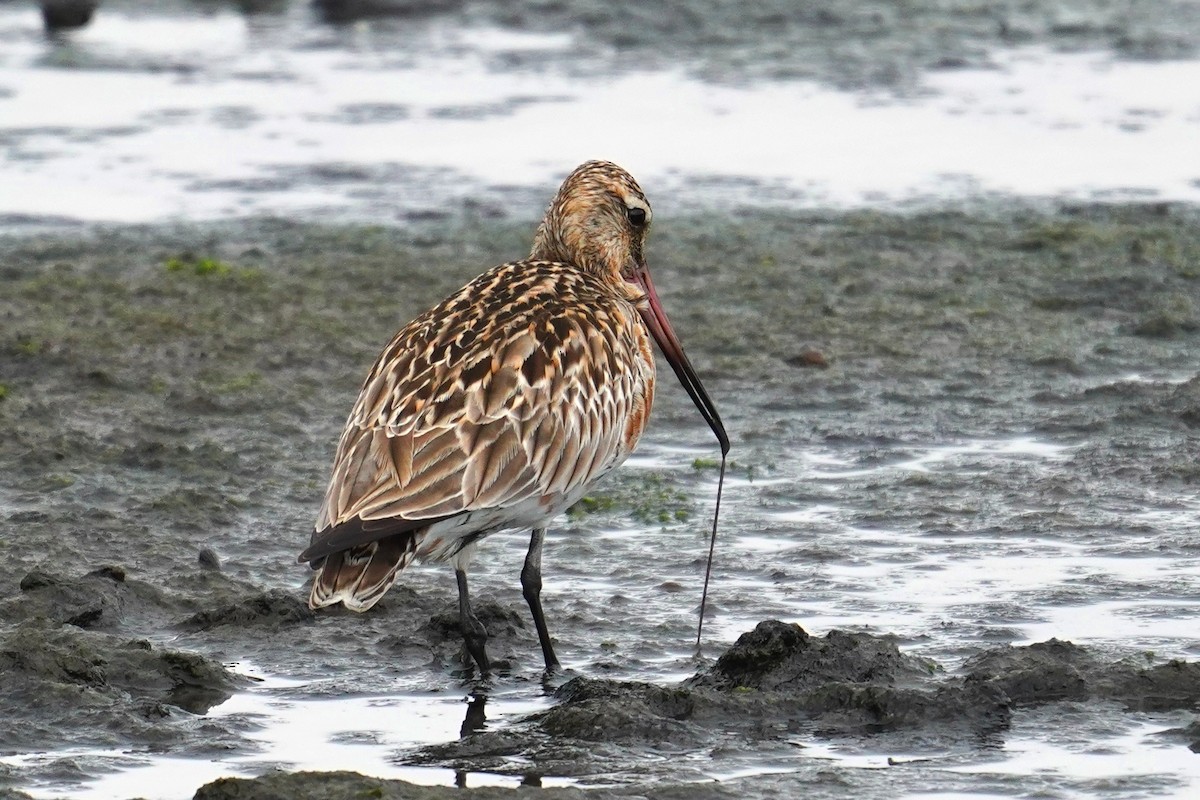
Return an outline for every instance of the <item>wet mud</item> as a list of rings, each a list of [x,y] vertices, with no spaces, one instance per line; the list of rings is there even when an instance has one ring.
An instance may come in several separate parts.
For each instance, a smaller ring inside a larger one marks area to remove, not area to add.
[[[1063,701],[1112,700],[1132,709],[1193,709],[1200,700],[1200,663],[1177,660],[1151,667],[1133,660],[1108,661],[1086,648],[1055,640],[1022,647],[1004,646],[980,651],[954,674],[935,661],[903,654],[892,638],[837,630],[814,638],[797,625],[770,620],[743,635],[708,668],[676,686],[577,677],[558,688],[556,706],[504,731],[477,733],[451,743],[429,747],[412,756],[412,761],[474,772],[525,773],[530,763],[548,767],[551,774],[579,777],[602,775],[609,781],[636,763],[626,780],[645,780],[647,753],[659,752],[667,765],[672,754],[739,749],[757,753],[789,746],[788,739],[805,730],[831,737],[873,736],[886,751],[919,737],[925,747],[951,746],[962,741],[1001,744],[1014,708]],[[662,777],[679,777],[679,765],[670,765]],[[700,770],[690,778],[704,780]]]
[[[826,736],[871,736],[887,747],[901,739],[919,737],[926,748],[971,741],[975,747],[1000,746],[1015,707],[1064,701],[1113,700],[1129,707],[1194,708],[1200,700],[1200,664],[1175,661],[1152,668],[1129,660],[1107,661],[1088,649],[1055,640],[1023,647],[998,646],[977,654],[954,676],[934,661],[903,655],[891,638],[835,630],[813,638],[798,625],[771,620],[746,633],[712,665],[681,684],[671,686],[581,677],[572,679],[555,691],[556,706],[500,732],[465,732],[461,740],[400,757],[406,762],[439,765],[467,773],[513,773],[536,785],[537,771],[582,778],[602,774],[607,782],[638,784],[617,790],[594,789],[585,796],[608,797],[640,796],[652,776],[703,781],[702,773],[659,766],[685,753],[743,749],[761,754],[789,746],[789,737],[810,728]],[[328,798],[371,792],[384,797],[451,797],[452,788],[413,789],[409,784],[347,774],[304,774],[218,781],[198,791],[196,798]],[[728,787],[697,782],[686,787],[656,785],[655,791],[701,798],[730,796]],[[509,797],[514,789],[475,789],[468,796]],[[580,797],[579,789],[551,789],[546,797]],[[1177,731],[1185,740],[1196,731]]]
[[[335,439],[366,364],[396,327],[479,270],[527,250],[532,220],[477,216],[469,207],[458,216],[394,229],[256,220],[215,225],[68,229],[0,237],[0,524],[6,568],[0,576],[0,752],[7,755],[74,747],[149,749],[188,757],[251,751],[255,719],[205,716],[207,710],[250,685],[234,662],[311,683],[302,696],[332,697],[408,688],[468,690],[451,586],[442,572],[414,570],[371,614],[311,613],[304,604],[306,569],[293,561],[307,538]],[[969,541],[973,533],[1096,539],[1114,557],[1143,555],[1136,545],[1102,538],[1121,524],[1163,557],[1194,558],[1200,547],[1194,531],[1117,521],[1164,494],[1197,492],[1200,383],[1195,357],[1200,331],[1200,215],[1185,206],[993,205],[968,210],[908,214],[738,211],[673,219],[656,229],[649,256],[674,322],[743,452],[735,476],[770,476],[797,440],[850,453],[860,468],[903,457],[922,441],[1035,434],[1071,443],[1071,454],[1034,478],[1020,465],[979,474],[968,493],[941,473],[847,478],[849,503],[862,518]],[[1051,641],[1012,647],[1029,611],[999,603],[969,612],[980,621],[941,645],[866,628],[811,634],[791,622],[763,621],[679,683],[649,666],[669,640],[683,652],[693,617],[644,625],[618,597],[546,597],[559,652],[574,669],[548,683],[554,706],[492,731],[468,715],[462,740],[400,752],[395,763],[524,776],[561,776],[608,785],[593,797],[635,795],[653,783],[656,797],[887,794],[874,770],[831,778],[793,761],[803,739],[872,741],[880,752],[1002,747],[1016,713],[1041,707],[1104,708],[1113,714],[1198,708],[1200,652],[1177,641],[1158,654]],[[636,514],[665,528],[701,517],[694,497],[712,471],[701,459],[689,470],[622,470],[561,524],[580,540]],[[540,655],[512,572],[485,572],[475,585],[493,656],[508,663],[492,688],[541,689]],[[374,778],[275,774],[257,780],[223,779],[197,797],[442,796]],[[685,398],[662,392],[652,428],[662,440],[705,444]],[[96,766],[66,758],[0,771],[0,785],[78,778]],[[763,535],[797,538],[809,565],[845,558],[799,525],[775,522]],[[788,772],[699,785],[714,763],[768,763],[789,762]],[[761,505],[821,502],[821,486],[767,482],[755,496]],[[603,554],[566,546],[560,567],[623,571]],[[991,515],[989,497],[1019,495],[1038,514]],[[799,562],[784,561],[758,582],[779,587],[798,580]],[[1169,732],[1171,746],[1200,750],[1194,721]],[[893,786],[920,786],[928,775],[898,762]],[[937,784],[948,790],[980,787],[946,772]],[[688,611],[673,579],[662,579],[661,593]],[[1097,497],[1114,516],[1096,519]]]

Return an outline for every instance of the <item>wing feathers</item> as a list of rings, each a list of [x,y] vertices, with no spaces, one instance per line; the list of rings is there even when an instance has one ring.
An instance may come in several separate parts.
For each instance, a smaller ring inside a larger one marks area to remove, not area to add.
[[[594,276],[559,264],[520,262],[495,268],[400,331],[379,358],[361,392],[341,440],[314,541],[303,557],[311,561],[463,513],[514,507],[536,499],[552,514],[558,499],[596,479],[627,455],[626,424],[654,382],[648,337],[638,318]],[[361,586],[385,584],[387,575],[371,566],[360,573]]]
[[[412,533],[442,520],[436,519],[412,520],[395,519],[367,521],[356,518],[336,527],[315,533],[311,544],[299,557],[299,562],[309,562],[314,569],[321,568],[321,560],[333,554],[358,545],[366,544],[390,537]]]
[[[393,584],[399,571],[412,562],[418,539],[411,533],[355,546],[329,555],[314,580],[308,604],[314,609],[340,602],[352,610],[361,612],[373,607]]]
[[[400,486],[405,486],[412,480],[413,474],[414,450],[414,438],[410,436],[394,436],[387,439],[391,458],[391,465],[394,469],[396,484]]]
[[[525,463],[525,455],[510,425],[498,421],[491,424],[498,430],[485,447],[475,451],[467,464],[463,480],[463,497],[471,507],[486,507],[491,504],[480,500],[486,496],[495,496],[498,485],[502,502],[507,494],[517,494],[511,485],[503,482],[506,467],[519,457]]]
[[[486,397],[484,402],[483,413],[485,417],[494,418],[502,414],[515,398],[519,398],[519,365],[517,366],[503,366],[494,373],[485,389]]]

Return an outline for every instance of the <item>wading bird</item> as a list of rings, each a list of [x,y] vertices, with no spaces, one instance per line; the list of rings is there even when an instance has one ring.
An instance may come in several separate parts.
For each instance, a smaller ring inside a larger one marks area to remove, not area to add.
[[[726,452],[730,444],[717,412],[681,347],[658,298],[645,261],[644,245],[653,212],[633,176],[611,162],[589,161],[567,176],[547,210],[527,259],[495,266],[400,330],[382,352],[367,377],[338,444],[330,482],[309,545],[298,558],[316,570],[309,603],[313,609],[338,603],[358,612],[372,608],[413,560],[452,563],[457,579],[460,622],[466,648],[482,674],[489,673],[485,628],[471,611],[466,570],[481,539],[502,529],[529,528],[533,532],[520,578],[549,672],[558,667],[540,602],[542,550],[547,522],[583,497],[596,481],[627,459],[645,429],[655,390],[652,336]]]

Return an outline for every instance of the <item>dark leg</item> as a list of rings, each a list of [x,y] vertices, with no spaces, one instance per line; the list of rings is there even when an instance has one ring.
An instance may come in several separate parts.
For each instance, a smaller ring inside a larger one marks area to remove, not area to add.
[[[482,676],[487,676],[490,672],[489,661],[486,654],[485,647],[488,636],[486,629],[473,613],[470,604],[466,573],[462,570],[456,570],[456,574],[459,598],[460,625],[467,651],[479,667]]]
[[[529,548],[521,575],[523,594],[530,608],[543,653],[547,672],[552,671],[559,667],[559,662],[554,653],[540,600],[542,586],[541,567],[541,558],[546,529],[533,529]]]

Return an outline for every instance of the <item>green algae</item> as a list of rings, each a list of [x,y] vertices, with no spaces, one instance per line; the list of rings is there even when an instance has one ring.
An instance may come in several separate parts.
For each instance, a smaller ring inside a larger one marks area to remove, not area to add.
[[[650,472],[632,477],[626,476],[605,482],[592,493],[584,497],[567,511],[568,517],[575,521],[580,521],[589,516],[598,514],[626,516],[640,523],[665,525],[690,519],[694,509],[690,496],[680,488],[672,475]]]

